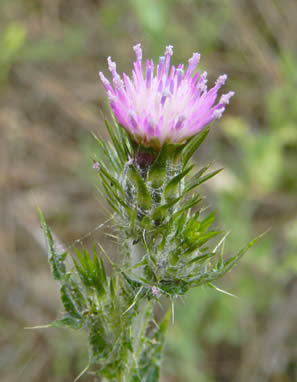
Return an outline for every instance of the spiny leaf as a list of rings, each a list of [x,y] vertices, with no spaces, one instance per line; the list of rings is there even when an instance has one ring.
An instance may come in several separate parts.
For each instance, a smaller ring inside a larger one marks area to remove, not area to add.
[[[120,216],[122,215],[118,208],[117,207],[116,202],[125,208],[126,212],[131,216],[133,214],[133,210],[123,201],[123,199],[118,196],[110,186],[109,184],[104,181],[103,184],[103,186],[107,194],[110,199],[110,204],[111,206],[114,210]]]
[[[152,205],[152,200],[151,196],[143,179],[134,166],[129,166],[127,173],[128,178],[137,189],[137,202],[140,209],[146,210],[150,209]]]
[[[112,165],[115,171],[115,172],[119,173],[121,170],[122,166],[121,164],[115,156],[114,156],[112,151],[111,150],[104,141],[99,138],[94,134],[93,135],[93,136],[98,144],[100,152],[100,154],[99,155],[101,160],[105,160],[106,165]]]
[[[110,174],[111,173],[107,171],[103,165],[101,165],[100,170],[101,174],[111,182],[113,188],[114,187],[116,187],[120,192],[122,196],[123,194],[123,190],[120,184],[115,177]]]
[[[206,273],[201,273],[198,275],[193,277],[188,280],[190,285],[188,286],[195,287],[200,286],[206,283],[217,280],[221,276],[220,272],[204,272]]]
[[[69,279],[67,284],[68,284],[71,290],[71,295],[74,301],[74,302],[80,311],[84,310],[87,304],[86,302],[86,298],[83,293],[82,291],[74,279],[72,275],[71,276]]]
[[[248,245],[241,250],[235,255],[228,260],[227,262],[223,263],[219,270],[216,266],[215,264],[212,269],[212,270],[203,274],[196,276],[195,276],[188,281],[193,285],[191,286],[199,286],[205,283],[208,283],[216,280],[222,277],[224,274],[232,269],[234,265],[236,265],[240,259],[248,250],[250,248],[267,232],[264,232],[264,233],[260,235],[248,243]]]
[[[194,182],[188,185],[186,188],[185,192],[188,192],[198,186],[205,182],[216,175],[217,174],[223,170],[223,168],[216,170],[200,178]]]
[[[223,273],[225,273],[232,269],[234,265],[236,265],[238,262],[248,250],[250,248],[261,238],[267,233],[267,231],[259,235],[248,243],[248,245],[242,249],[235,255],[229,259],[229,260],[224,263]]]
[[[206,260],[207,260],[213,257],[214,255],[215,257],[215,253],[208,253],[201,255],[201,254],[195,257],[188,262],[188,264],[191,264],[203,262]]]
[[[201,198],[199,194],[197,194],[189,200],[173,215],[174,217],[184,212],[188,211],[193,207],[199,203],[204,198]]]
[[[187,214],[184,212],[183,212],[178,219],[177,225],[176,232],[171,241],[173,241],[175,240],[178,235],[179,237],[179,235],[184,228],[185,223],[187,218]]]
[[[67,313],[69,313],[72,318],[80,319],[83,317],[82,316],[76,307],[72,297],[71,294],[71,290],[68,286],[64,284],[60,289],[61,297],[62,302]]]
[[[191,180],[191,181],[195,181],[201,177],[210,167],[212,163],[209,163],[209,164],[200,169],[197,173],[194,174]]]
[[[181,200],[183,196],[182,195],[178,197],[170,200],[169,202],[165,204],[155,208],[153,213],[152,215],[152,219],[154,222],[158,222],[158,224],[162,223],[162,222],[168,215],[168,210]]]
[[[206,128],[199,134],[193,137],[185,147],[183,155],[183,167],[185,167],[188,162],[192,157],[193,155],[205,139],[207,136],[209,132],[209,128]]]
[[[119,140],[125,152],[126,158],[130,157],[131,155],[129,144],[130,143],[129,140],[127,131],[120,125],[117,123],[115,119],[113,114],[112,114],[114,125],[115,130],[117,134]]]
[[[215,219],[215,213],[213,210],[209,215],[200,222],[200,227],[199,232],[203,233],[207,231],[207,230],[213,222]]]
[[[50,326],[49,327],[65,328],[66,327],[74,329],[80,329],[83,325],[84,320],[82,319],[76,319],[72,317],[64,317],[64,318],[57,320],[48,325]]]
[[[115,283],[116,285],[115,279],[116,278],[112,277],[111,276],[109,284],[110,290],[111,301],[113,301],[115,299],[116,293],[116,287]]]
[[[137,281],[130,278],[124,271],[120,271],[120,272],[123,277],[127,282],[131,288],[132,288],[134,293],[138,291],[139,291],[140,288],[143,288],[141,283]]]
[[[64,262],[67,255],[67,251],[61,254],[57,254],[56,252],[54,240],[51,232],[46,222],[43,213],[38,207],[38,211],[40,218],[44,234],[47,240],[48,246],[48,258],[52,273],[55,280],[59,280],[59,281],[63,280],[66,274],[66,267]]]
[[[154,161],[149,172],[148,176],[148,180],[151,184],[153,188],[157,188],[161,187],[163,183],[166,176],[166,170],[168,158],[168,148],[166,144],[164,144],[161,149],[157,157]]]
[[[102,285],[106,285],[107,283],[107,278],[104,265],[102,260],[101,255],[98,260],[96,245],[94,242],[93,249],[93,260],[96,271],[96,273],[100,279],[102,283]]]
[[[208,170],[211,165],[211,163],[209,163],[209,164],[200,169],[198,172],[193,175],[189,181],[186,186],[186,189],[190,188],[192,185],[194,183],[199,180],[202,175]]]
[[[85,253],[84,249],[81,251],[80,251],[76,248],[74,248],[77,258],[78,259],[80,264],[79,264],[81,271],[87,275],[92,271],[92,264],[88,254]]]
[[[109,351],[109,346],[106,342],[104,338],[104,336],[105,332],[99,316],[94,316],[96,317],[91,317],[89,323],[89,339],[92,351],[92,359],[89,361],[92,363],[96,363],[105,357]]]
[[[200,248],[210,239],[220,234],[222,232],[216,231],[211,231],[202,235],[196,236],[195,235],[191,238],[187,240],[187,247],[183,253],[185,255],[187,255]]]
[[[102,184],[107,197],[107,201],[111,208],[120,216],[122,215],[119,209],[118,208],[118,204],[115,197],[114,196],[114,191],[110,189],[110,188],[107,182],[103,181]]]
[[[77,272],[81,280],[84,281],[84,279],[87,279],[87,276],[85,271],[83,267],[81,267],[81,266],[72,256],[72,261]]]
[[[115,135],[113,130],[108,121],[105,118],[105,125],[111,138],[113,144],[115,149],[116,149],[118,156],[121,162],[121,163],[125,163],[125,162],[127,158],[124,151],[122,145],[121,147],[121,142],[119,142],[119,140]]]
[[[136,304],[139,298],[139,297],[143,290],[143,286],[141,286],[137,292],[134,297],[134,299],[132,303],[122,314],[122,316],[129,312]]]
[[[167,185],[166,186],[164,191],[164,195],[166,199],[172,199],[176,198],[178,189],[180,185],[181,180],[192,170],[194,166],[192,165],[171,179]]]

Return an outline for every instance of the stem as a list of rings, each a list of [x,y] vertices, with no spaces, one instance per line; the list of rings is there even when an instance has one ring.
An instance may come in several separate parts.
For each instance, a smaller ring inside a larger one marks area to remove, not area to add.
[[[142,339],[145,335],[146,330],[150,321],[152,317],[152,304],[146,298],[140,301],[138,306],[138,310],[137,314],[134,319],[132,326],[133,346],[133,352],[129,358],[127,367],[128,371],[122,382],[129,382],[132,377],[132,373],[138,368],[138,362],[144,347],[145,343]],[[140,262],[145,254],[145,250],[141,244],[133,244],[132,240],[128,238],[128,247],[130,251],[130,261],[132,266]],[[138,274],[139,270],[137,268],[136,273]]]
[[[146,342],[141,339],[145,336],[145,334],[147,327],[152,315],[152,308],[151,303],[146,300],[141,302],[139,307],[139,311],[134,321],[133,326],[133,330],[132,335],[134,340],[133,343],[133,347],[134,351],[130,355],[128,363],[127,368],[128,369],[126,374],[121,382],[130,382],[132,375],[138,367],[138,363],[143,350],[143,346]]]

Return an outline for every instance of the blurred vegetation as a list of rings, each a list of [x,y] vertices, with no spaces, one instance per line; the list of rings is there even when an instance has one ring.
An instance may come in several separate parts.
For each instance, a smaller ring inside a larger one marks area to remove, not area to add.
[[[97,70],[107,71],[106,58],[110,54],[118,63],[119,70],[129,72],[133,56],[132,45],[142,41],[145,56],[158,57],[170,42],[175,47],[174,62],[185,62],[195,50],[202,54],[201,67],[208,70],[212,82],[220,74],[229,73],[228,89],[236,90],[236,94],[223,119],[213,125],[210,136],[197,159],[198,166],[212,160],[226,168],[202,190],[209,200],[217,206],[221,227],[230,232],[226,252],[237,249],[257,234],[271,228],[262,242],[252,249],[241,264],[216,286],[238,296],[233,298],[208,288],[193,290],[185,300],[176,305],[176,323],[170,328],[162,382],[231,382],[292,382],[297,380],[297,307],[297,36],[297,4],[295,0],[149,0],[50,0],[2,0],[0,4],[0,178],[1,195],[0,244],[1,257],[0,380],[6,382],[71,381],[84,367],[87,359],[85,339],[81,333],[56,329],[25,331],[23,327],[49,323],[59,315],[58,297],[55,283],[51,280],[35,206],[40,205],[61,242],[71,245],[80,237],[86,246],[95,239],[101,242],[107,250],[115,252],[115,247],[102,232],[112,232],[112,227],[95,228],[108,218],[108,209],[96,191],[91,159],[95,152],[89,131],[104,133],[102,110],[107,111],[103,89],[97,78]],[[81,381],[92,381],[90,377],[84,376]]]

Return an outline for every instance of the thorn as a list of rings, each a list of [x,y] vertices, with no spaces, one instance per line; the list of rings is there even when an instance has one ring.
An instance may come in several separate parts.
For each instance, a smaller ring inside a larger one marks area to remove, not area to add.
[[[103,247],[100,243],[96,241],[96,243],[99,247],[102,252],[105,256],[109,262],[114,268],[115,264],[107,254]]]
[[[52,328],[51,324],[45,324],[47,325],[42,325],[30,327],[24,327],[25,330],[30,330],[39,329]]]
[[[217,290],[219,292],[235,298],[237,298],[239,297],[233,294],[231,294],[231,293],[219,288],[213,284],[211,283],[208,284],[208,285],[213,288]]]
[[[224,242],[227,237],[228,235],[229,237],[230,232],[227,232],[215,247],[213,250],[213,253],[215,253],[220,247]]]
[[[155,328],[160,329],[160,327],[157,322],[156,322],[154,318],[150,321],[157,327]]]
[[[174,307],[174,298],[172,298],[171,303],[172,318],[172,324],[174,325],[175,316]]]
[[[134,307],[137,301],[138,296],[139,296],[142,291],[144,287],[142,286],[138,291],[134,298],[134,300],[132,304],[120,315],[122,316],[126,314],[126,313]]]
[[[89,362],[87,365],[75,379],[74,382],[77,382],[89,368],[90,366]]]

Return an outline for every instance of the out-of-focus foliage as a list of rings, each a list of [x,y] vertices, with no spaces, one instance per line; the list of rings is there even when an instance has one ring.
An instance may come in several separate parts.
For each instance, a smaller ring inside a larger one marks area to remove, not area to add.
[[[106,68],[106,56],[111,55],[119,64],[119,71],[124,71],[131,66],[134,42],[142,42],[145,56],[159,56],[166,44],[174,44],[176,62],[185,60],[195,51],[202,53],[202,63],[208,68],[210,80],[222,73],[229,73],[228,85],[236,94],[224,118],[213,126],[204,147],[196,157],[199,166],[216,159],[225,169],[203,189],[220,211],[219,229],[230,231],[225,250],[231,252],[270,226],[271,230],[243,261],[218,287],[239,297],[235,298],[207,289],[193,290],[184,302],[177,303],[175,325],[170,328],[163,381],[213,382],[217,381],[292,382],[296,380],[297,218],[297,37],[297,5],[295,0],[170,0],[158,1],[72,0],[22,0],[16,1],[2,0],[0,6],[0,135],[0,161],[1,219],[0,223],[1,279],[0,380],[13,382],[68,381],[74,379],[87,362],[82,336],[56,329],[24,331],[23,327],[52,322],[58,315],[58,293],[50,278],[46,257],[40,247],[43,243],[34,204],[40,206],[61,235],[60,240],[71,246],[75,239],[83,237],[84,246],[96,239],[107,249],[115,249],[102,231],[112,234],[112,226],[99,226],[109,216],[107,207],[90,184],[95,181],[91,170],[94,145],[89,143],[89,131],[103,130],[102,109],[106,111],[103,90],[97,81],[97,70]]]
[[[1,67],[0,76],[0,80],[4,80],[7,76],[11,67],[15,60],[18,56],[20,50],[23,46],[25,41],[26,35],[26,31],[21,24],[15,23],[10,23],[2,33],[0,44],[1,55],[0,62]]]

